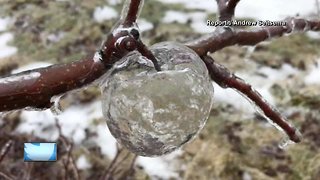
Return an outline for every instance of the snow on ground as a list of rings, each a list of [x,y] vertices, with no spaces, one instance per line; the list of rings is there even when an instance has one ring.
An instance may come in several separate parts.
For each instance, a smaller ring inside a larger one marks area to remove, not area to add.
[[[13,39],[14,38],[12,33],[8,32],[4,32],[7,30],[7,26],[8,26],[10,22],[10,18],[9,17],[3,18],[0,17],[0,59],[6,57],[10,56],[16,53],[17,52],[17,48],[12,46],[8,45]]]
[[[9,56],[13,55],[17,52],[17,48],[12,46],[8,45],[9,42],[13,40],[13,35],[14,34],[6,32],[8,33],[1,33],[0,36],[0,58],[8,57]]]
[[[234,14],[238,17],[248,17],[255,18],[258,20],[280,20],[288,16],[294,16],[299,13],[301,16],[306,16],[312,12],[316,12],[315,1],[313,0],[280,0],[282,1],[276,0],[245,0],[240,2],[236,10],[236,14]],[[191,9],[198,9],[203,10],[209,12],[217,12],[217,6],[215,1],[209,0],[187,0],[189,1],[183,0],[157,0],[164,3],[178,3],[183,4],[186,8]]]
[[[44,111],[31,111],[23,110],[20,116],[21,122],[17,128],[15,132],[33,134],[38,137],[46,139],[50,141],[55,141],[58,137],[58,132],[55,126],[55,119],[57,118],[62,130],[62,134],[72,139],[76,144],[80,144],[85,138],[85,129],[87,128],[94,118],[99,118],[103,116],[100,109],[100,102],[96,101],[87,105],[72,106],[68,108],[59,115],[58,116],[54,116],[49,109]]]
[[[111,5],[117,5],[122,3],[122,0],[108,0],[108,3]]]
[[[111,134],[109,130],[105,124],[102,125],[98,125],[96,128],[95,126],[98,137],[94,140],[101,149],[102,154],[106,155],[111,159],[113,159],[116,155],[117,150],[116,143],[117,143],[116,140]],[[101,108],[100,109],[101,111]]]
[[[176,22],[181,24],[185,24],[188,20],[191,20],[191,26],[195,32],[202,33],[209,33],[213,31],[213,28],[209,26],[207,26],[206,22],[207,14],[204,12],[199,12],[185,13],[177,11],[167,11],[165,14],[164,18],[161,20],[165,23],[171,23]]]
[[[319,59],[316,65],[317,66],[312,67],[311,71],[309,73],[305,78],[305,80],[304,78],[306,84],[308,85],[315,84],[320,84],[320,59]]]
[[[88,160],[85,155],[82,155],[77,159],[76,164],[77,168],[80,170],[88,169],[92,167],[92,166]]]
[[[139,18],[137,22],[138,24],[138,26],[141,32],[148,31],[152,29],[153,29],[154,25],[150,22],[149,22],[146,20],[142,18]]]
[[[190,13],[189,15],[192,21],[191,26],[195,32],[204,33],[209,33],[213,31],[213,28],[211,26],[207,26],[206,22],[207,20],[207,14],[202,12],[192,12],[194,13]]]
[[[94,19],[99,23],[101,23],[106,20],[114,19],[118,17],[118,12],[113,8],[108,6],[104,6],[102,7],[96,7],[96,8],[93,14]]]
[[[8,25],[9,25],[10,21],[10,18],[9,17],[1,18],[0,16],[0,32],[5,31],[6,30]]]
[[[295,16],[298,14],[302,16],[306,16],[310,14],[312,12],[316,12],[315,4],[315,0],[280,0],[282,1],[276,0],[244,0],[239,3],[239,5],[236,10],[236,14],[234,14],[238,17],[250,17],[254,18],[258,20],[280,20],[288,16]]]
[[[183,4],[186,8],[191,9],[198,9],[205,10],[211,12],[215,12],[215,11],[217,8],[216,2],[211,0],[157,0],[164,3],[173,4],[174,2],[174,4],[178,3]]]
[[[305,33],[307,34],[306,35],[311,39],[313,39],[320,40],[320,32],[309,31]]]
[[[189,18],[189,14],[183,12],[177,11],[175,11],[169,10],[165,12],[165,16],[163,18],[162,22],[167,23],[171,23],[175,22],[183,24],[187,23],[187,22],[190,17]]]
[[[179,167],[177,160],[175,159],[183,153],[183,151],[181,150],[177,150],[172,153],[168,154],[161,157],[152,158],[148,157],[143,157],[141,156],[137,158],[136,164],[137,164],[143,167],[146,172],[154,179],[161,177],[163,179],[170,179],[174,178],[175,179],[179,179],[179,177],[178,172],[175,172],[176,169],[177,171]]]

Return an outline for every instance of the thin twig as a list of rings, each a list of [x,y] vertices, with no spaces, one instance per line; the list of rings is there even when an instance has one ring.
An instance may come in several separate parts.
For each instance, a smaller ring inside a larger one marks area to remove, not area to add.
[[[133,23],[135,23],[139,15],[139,11],[141,7],[142,8],[144,1],[145,0],[130,0],[130,2],[127,2],[129,7],[126,9],[127,7],[124,7],[123,11],[127,11],[125,17],[124,21],[123,23],[124,27],[129,27],[133,25]],[[126,12],[121,12],[124,13]]]
[[[274,108],[254,89],[253,89],[251,85],[245,82],[241,79],[235,75],[229,72],[225,67],[221,65],[216,63],[210,56],[204,56],[202,58],[206,65],[210,74],[211,78],[216,82],[223,88],[232,88],[236,90],[245,96],[250,100],[258,107],[261,109],[265,116],[277,125],[280,126],[292,141],[297,143],[301,141],[301,135],[298,130],[291,125],[287,122],[285,117],[284,117]]]
[[[130,152],[126,152],[128,153],[124,156],[125,157],[120,160],[119,161],[117,164],[117,166],[113,166],[111,170],[109,172],[110,176],[114,174],[116,174],[122,169],[118,169],[118,171],[116,171],[117,167],[118,167],[125,162],[125,160],[132,154]]]
[[[140,40],[137,45],[138,45],[138,48],[137,49],[141,54],[142,55],[149,59],[150,60],[151,60],[154,65],[154,66],[157,71],[161,71],[161,68],[156,58],[153,54],[147,47],[148,46],[144,45]]]
[[[33,162],[29,162],[25,165],[27,165],[27,170],[25,175],[23,179],[28,180],[30,180],[32,171],[34,166],[34,163]]]
[[[57,117],[55,120],[56,126],[58,130],[59,135],[59,139],[61,140],[63,144],[66,149],[67,153],[67,157],[66,158],[64,162],[63,160],[63,164],[65,169],[65,175],[64,179],[67,179],[69,163],[71,165],[71,169],[72,169],[74,175],[74,179],[79,180],[80,178],[78,168],[76,167],[74,159],[72,155],[73,146],[73,142],[70,142],[62,133],[62,129],[59,123]]]
[[[69,152],[70,150],[70,154],[67,156],[69,156],[68,158],[70,162],[71,168],[73,172],[74,176],[74,179],[79,180],[80,180],[79,172],[77,167],[76,167],[74,159],[71,153],[73,148],[73,143],[70,143],[70,147],[71,145]]]
[[[5,173],[0,170],[0,177],[2,177],[6,179],[7,180],[13,180],[17,179]]]
[[[139,155],[134,155],[133,159],[132,159],[129,169],[125,172],[127,173],[124,173],[123,177],[132,177],[134,175],[135,171],[134,167],[136,160],[138,156]]]
[[[117,149],[116,155],[110,163],[109,165],[103,174],[103,175],[100,180],[105,180],[109,179],[110,175],[110,172],[112,168],[116,163],[120,155],[123,150],[123,149],[118,147],[118,144],[117,147],[116,145]]]
[[[0,165],[2,161],[8,152],[13,143],[13,140],[8,140],[1,150],[0,153]]]

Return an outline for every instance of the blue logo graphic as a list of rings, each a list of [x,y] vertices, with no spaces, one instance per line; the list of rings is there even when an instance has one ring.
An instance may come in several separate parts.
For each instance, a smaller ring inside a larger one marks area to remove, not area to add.
[[[24,161],[32,162],[33,161],[56,161],[57,159],[57,147],[56,143],[24,143]]]

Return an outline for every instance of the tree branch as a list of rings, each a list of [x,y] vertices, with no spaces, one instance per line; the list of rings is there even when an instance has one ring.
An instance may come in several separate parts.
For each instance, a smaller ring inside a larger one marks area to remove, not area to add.
[[[233,29],[232,27],[219,27],[212,33],[199,38],[190,42],[186,43],[186,45],[195,51],[199,56],[205,56],[208,52],[212,53],[229,46],[236,45],[255,45],[263,41],[273,38],[277,38],[284,35],[284,34],[288,34],[298,32],[305,32],[310,30],[313,31],[320,31],[320,20],[309,20],[293,18],[288,18],[283,21],[287,24],[284,26],[271,26],[256,28],[248,30]]]
[[[206,65],[210,74],[211,78],[223,88],[232,88],[236,90],[246,97],[251,101],[260,109],[261,109],[265,116],[275,124],[275,126],[279,126],[288,136],[292,141],[297,143],[301,141],[301,136],[298,130],[288,123],[285,117],[284,117],[273,107],[254,89],[253,89],[251,85],[245,82],[241,79],[235,75],[229,72],[225,67],[221,65],[216,63],[210,56],[204,56],[202,58]]]
[[[133,25],[134,21],[135,23],[137,19],[139,15],[139,14],[144,2],[144,0],[130,0],[130,3],[129,0],[126,0],[125,5],[122,11],[122,14],[125,15],[123,24],[125,27],[129,27]]]
[[[64,166],[65,170],[65,175],[64,179],[68,179],[68,168],[70,163],[71,169],[74,175],[73,179],[80,180],[80,178],[77,166],[76,165],[73,156],[72,157],[73,145],[74,145],[72,139],[70,142],[67,137],[65,137],[62,133],[62,129],[59,123],[57,118],[56,117],[55,122],[56,128],[58,129],[59,139],[62,143],[66,150],[67,151],[65,159],[63,160],[66,160],[62,162]]]
[[[24,72],[18,74],[5,77],[0,80],[0,111],[6,111],[28,107],[41,109],[48,108],[52,105],[51,98],[55,96],[77,88],[80,88],[92,82],[97,79],[113,66],[113,64],[123,57],[129,52],[135,50],[136,46],[132,47],[132,45],[137,41],[132,33],[137,31],[132,31],[136,27],[126,27],[129,25],[133,25],[136,21],[139,10],[143,4],[143,0],[131,0],[128,6],[127,11],[123,10],[123,14],[125,15],[125,20],[116,25],[107,37],[99,51],[92,55],[87,59],[66,64],[56,65]]]
[[[49,108],[51,105],[51,99],[52,97],[83,86],[93,81],[102,75],[107,70],[103,64],[99,61],[96,61],[91,58],[88,59],[67,64],[55,65],[49,67],[37,69],[16,74],[0,79],[0,111],[4,111],[28,107],[41,108]]]
[[[235,13],[235,9],[240,0],[216,0],[218,6],[219,18],[220,21],[228,21],[233,19]]]
[[[137,49],[141,54],[142,55],[146,57],[147,59],[151,60],[154,65],[154,66],[157,71],[161,71],[161,68],[159,64],[158,63],[156,58],[148,48],[146,45],[144,45],[140,40],[137,45],[138,45],[137,48]]]

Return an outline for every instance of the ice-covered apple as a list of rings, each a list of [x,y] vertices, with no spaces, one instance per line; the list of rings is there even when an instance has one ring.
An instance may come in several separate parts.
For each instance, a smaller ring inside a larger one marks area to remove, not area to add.
[[[138,52],[132,52],[115,64],[114,68],[105,79],[101,87],[103,95],[102,106],[104,115],[111,133],[117,140],[121,144],[134,153],[143,156],[153,156],[162,155],[173,151],[189,141],[194,137],[205,124],[210,112],[213,101],[213,88],[205,65],[197,54],[192,50],[180,44],[172,42],[163,42],[151,46],[150,49],[159,62],[162,71],[158,72],[155,70],[152,63]]]

